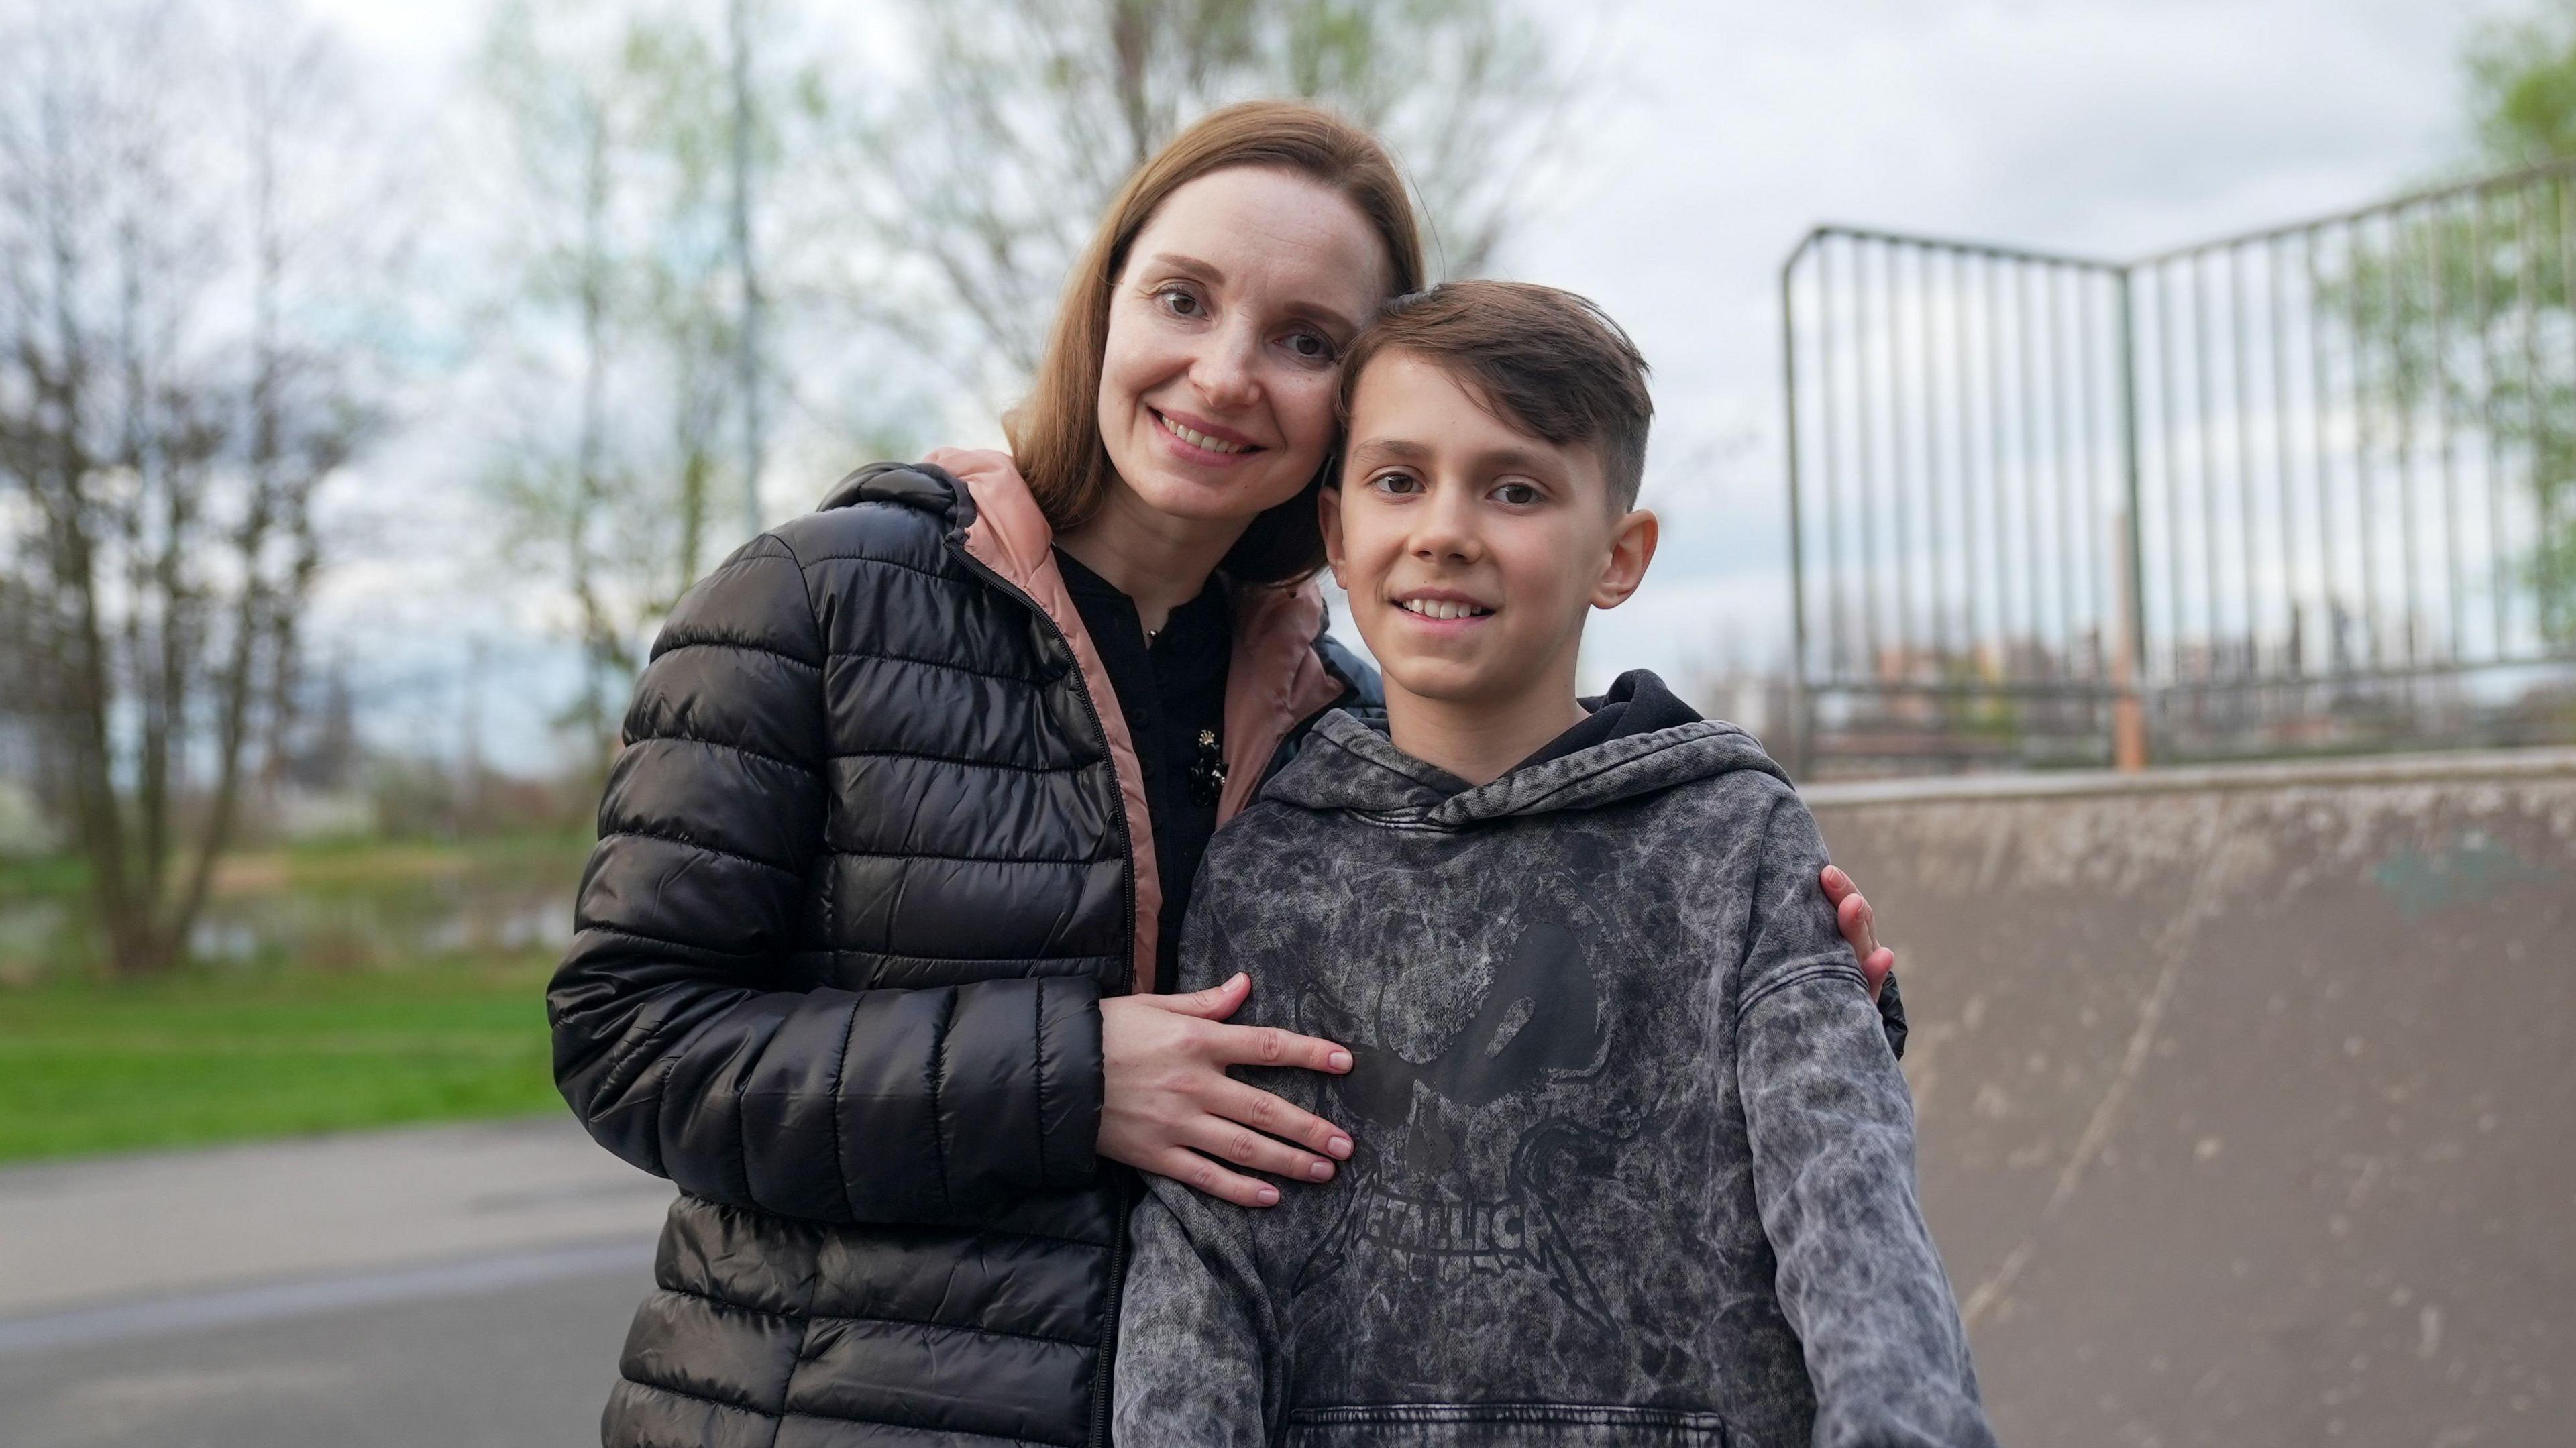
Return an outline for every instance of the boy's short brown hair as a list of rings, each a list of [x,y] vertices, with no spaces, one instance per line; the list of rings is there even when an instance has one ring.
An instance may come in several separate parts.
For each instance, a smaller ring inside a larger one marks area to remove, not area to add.
[[[1591,301],[1568,291],[1534,284],[1472,280],[1444,284],[1392,299],[1354,341],[1346,356],[1340,391],[1340,412],[1346,427],[1358,380],[1370,362],[1389,350],[1410,353],[1456,373],[1485,407],[1507,423],[1558,446],[1590,445],[1602,462],[1612,501],[1621,513],[1633,507],[1640,488],[1652,411],[1646,364],[1629,336]]]

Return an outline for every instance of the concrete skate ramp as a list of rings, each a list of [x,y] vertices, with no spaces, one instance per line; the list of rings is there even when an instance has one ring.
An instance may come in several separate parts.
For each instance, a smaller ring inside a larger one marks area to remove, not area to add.
[[[1925,1205],[1969,1320],[1990,1410],[2006,1445],[2532,1445],[2576,1444],[2576,921],[2576,751],[2176,772],[2134,784],[2107,776],[1932,785],[1820,786],[1808,792],[1834,855],[1862,881],[1900,958],[1913,1029],[1907,1068],[1916,1094]]]

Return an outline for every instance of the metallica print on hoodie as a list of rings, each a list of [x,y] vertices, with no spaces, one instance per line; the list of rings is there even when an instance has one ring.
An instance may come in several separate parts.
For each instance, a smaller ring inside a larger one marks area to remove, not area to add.
[[[1329,1185],[1287,1185],[1277,1207],[1246,1211],[1158,1177],[1137,1216],[1117,1350],[1114,1435],[1121,1448],[1446,1448],[1450,1445],[1990,1445],[1964,1332],[1915,1196],[1911,1104],[1879,1017],[1815,878],[1827,860],[1810,814],[1749,734],[1695,719],[1538,758],[1479,788],[1404,754],[1369,724],[1337,712],[1211,847],[1187,921],[1179,989],[1196,989],[1248,970],[1255,990],[1236,1023],[1275,1025],[1343,1042],[1356,1056],[1349,1075],[1247,1070],[1245,1078],[1351,1130],[1356,1153]]]

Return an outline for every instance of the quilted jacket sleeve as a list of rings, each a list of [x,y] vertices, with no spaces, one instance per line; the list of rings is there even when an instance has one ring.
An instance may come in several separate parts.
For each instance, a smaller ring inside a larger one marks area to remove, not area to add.
[[[1095,1177],[1101,1074],[1097,986],[1087,979],[1011,979],[914,990],[781,989],[780,957],[795,947],[808,876],[821,855],[826,802],[825,647],[800,564],[786,540],[764,534],[722,564],[675,608],[638,683],[578,898],[575,937],[547,995],[557,1084],[592,1136],[621,1157],[709,1200],[826,1221],[942,1221],[989,1210],[1027,1193],[1085,1186]]]

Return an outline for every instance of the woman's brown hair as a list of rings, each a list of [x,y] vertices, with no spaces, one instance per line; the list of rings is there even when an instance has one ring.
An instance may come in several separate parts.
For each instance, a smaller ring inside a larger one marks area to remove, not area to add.
[[[1111,294],[1135,239],[1171,193],[1197,178],[1231,167],[1267,167],[1296,172],[1342,194],[1370,222],[1388,254],[1390,297],[1420,288],[1425,270],[1419,229],[1402,177],[1386,150],[1364,130],[1312,105],[1266,101],[1239,104],[1213,112],[1177,136],[1127,180],[1074,267],[1031,393],[1006,421],[1015,461],[1050,524],[1060,534],[1079,527],[1097,512],[1113,474],[1097,419]],[[1293,499],[1259,514],[1219,565],[1236,582],[1277,583],[1308,577],[1324,563],[1315,496],[1332,463]]]

